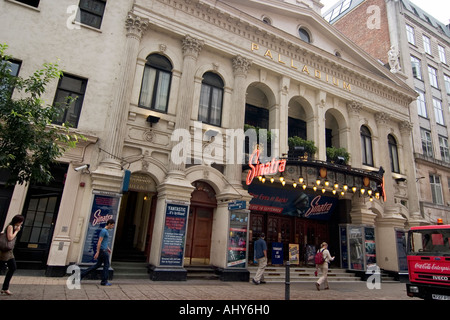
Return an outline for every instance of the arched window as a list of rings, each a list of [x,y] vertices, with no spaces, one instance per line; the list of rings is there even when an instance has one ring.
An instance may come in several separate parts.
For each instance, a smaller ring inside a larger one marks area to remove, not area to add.
[[[362,154],[362,163],[365,165],[373,166],[374,165],[373,161],[372,144],[372,140],[370,131],[367,127],[363,125],[360,129],[361,140]]]
[[[212,125],[220,126],[221,124],[222,105],[223,99],[223,89],[224,85],[223,81],[220,76],[212,72],[208,72],[203,75],[198,116],[198,120]]]
[[[168,101],[169,97],[172,72],[172,63],[165,57],[158,54],[152,54],[147,57],[147,61],[145,66],[142,83],[139,101],[139,106],[143,108],[149,109],[162,112],[167,112]]]
[[[299,28],[298,32],[299,32],[300,39],[308,43],[312,42],[311,41],[310,35],[307,30],[306,30],[303,28]]]
[[[398,152],[397,144],[396,140],[392,135],[388,135],[388,142],[390,157],[391,164],[391,168],[392,172],[399,173],[400,173],[399,165]]]

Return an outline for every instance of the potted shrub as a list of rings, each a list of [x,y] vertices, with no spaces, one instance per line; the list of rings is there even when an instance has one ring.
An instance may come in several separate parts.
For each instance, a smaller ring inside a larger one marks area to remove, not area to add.
[[[347,165],[350,158],[350,155],[345,148],[328,147],[326,150],[327,161],[334,163],[339,162],[337,161],[343,159],[344,163],[341,163]]]
[[[305,140],[297,136],[293,136],[288,138],[289,153],[293,155],[294,155],[295,150],[294,152],[295,147],[303,147],[304,149],[304,153],[306,153],[308,157],[312,157],[317,151],[317,147],[315,146],[314,141],[309,140]],[[303,153],[302,156],[304,155]]]

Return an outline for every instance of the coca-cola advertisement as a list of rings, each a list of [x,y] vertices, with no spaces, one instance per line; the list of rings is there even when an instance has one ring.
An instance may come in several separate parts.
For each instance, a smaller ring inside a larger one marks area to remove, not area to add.
[[[331,197],[316,193],[306,193],[303,189],[291,190],[284,188],[271,187],[252,184],[253,185],[249,185],[248,191],[253,198],[250,202],[250,210],[274,213],[278,214],[312,219],[327,220],[329,219],[337,204],[338,199],[334,197]]]
[[[114,196],[99,194],[94,194],[93,202],[89,220],[88,228],[86,233],[82,259],[81,263],[95,263],[94,257],[97,248],[98,236],[101,230],[106,226],[106,222],[110,219],[117,220],[117,216],[120,200],[120,196]],[[107,231],[111,233],[109,239],[110,242],[108,246],[112,248],[113,235],[114,229]]]

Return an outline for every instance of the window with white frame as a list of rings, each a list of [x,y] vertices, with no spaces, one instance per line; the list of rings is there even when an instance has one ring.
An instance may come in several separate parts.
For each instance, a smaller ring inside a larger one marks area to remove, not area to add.
[[[412,26],[408,25],[406,25],[406,30],[408,42],[414,45],[415,45],[415,37],[414,28]]]
[[[422,128],[420,129],[421,135],[422,148],[423,154],[424,156],[433,157],[433,149],[431,137],[431,132],[425,129]]]
[[[430,38],[424,35],[421,37],[423,38],[423,42],[424,50],[426,53],[431,55],[432,54],[431,49],[431,42]]]
[[[411,56],[411,61],[413,76],[417,79],[422,80],[421,64],[421,60],[413,56]]]
[[[158,54],[152,54],[147,57],[142,80],[139,102],[139,107],[162,112],[167,112],[170,90],[172,74],[172,64],[166,57]]]
[[[445,47],[444,47],[440,45],[438,45],[439,57],[441,62],[446,64],[447,63],[446,60]]]
[[[441,124],[439,125],[444,125],[444,120],[443,115],[442,104],[441,100],[438,99],[433,97],[433,103],[436,121],[436,123]]]
[[[222,107],[224,88],[224,83],[220,76],[214,73],[210,72],[206,72],[203,76],[202,86],[201,88],[199,109],[198,116],[198,120],[212,125],[221,126]]]
[[[445,74],[444,75],[444,81],[447,94],[450,94],[450,76],[449,76]]]
[[[429,176],[431,189],[432,197],[432,201],[434,204],[438,204],[442,205],[443,204],[443,200],[442,189],[440,178],[438,175],[430,174]]]
[[[400,173],[399,164],[398,151],[397,142],[394,136],[390,134],[389,133],[388,138],[389,151],[391,163],[391,171],[396,173]]]
[[[448,140],[446,137],[440,136],[439,137],[439,141],[441,157],[442,161],[446,162],[450,162],[450,156],[448,144]]]
[[[373,166],[374,164],[373,160],[372,143],[371,133],[369,129],[365,126],[363,124],[360,129],[361,142],[362,152],[362,163],[365,165]]]
[[[432,87],[438,88],[437,72],[436,68],[432,67],[428,65],[428,71],[430,83]]]
[[[420,95],[417,97],[417,101],[418,115],[425,118],[428,118],[426,107],[425,94],[425,93],[417,89],[416,88],[416,92]]]

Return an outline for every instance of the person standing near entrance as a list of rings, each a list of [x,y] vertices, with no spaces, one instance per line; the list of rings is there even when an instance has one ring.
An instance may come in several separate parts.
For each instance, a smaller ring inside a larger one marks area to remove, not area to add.
[[[265,234],[261,232],[260,238],[256,241],[254,245],[255,251],[255,258],[257,259],[258,263],[258,268],[255,276],[252,281],[255,284],[265,283],[264,278],[264,271],[267,264],[267,245],[265,240]]]
[[[329,286],[327,278],[328,268],[329,263],[334,260],[335,257],[331,257],[330,253],[328,249],[328,245],[325,241],[321,245],[320,253],[321,252],[325,261],[321,264],[316,266],[321,272],[321,276],[316,283],[316,287],[320,292],[320,288],[321,284],[325,284],[325,290],[329,290]]]
[[[109,234],[108,230],[113,229],[115,225],[115,221],[113,219],[109,219],[107,222],[105,227],[100,231],[99,238],[97,245],[97,249],[94,258],[97,262],[96,264],[83,271],[80,276],[82,280],[86,275],[99,268],[103,263],[103,269],[101,279],[101,285],[108,286],[112,285],[108,281],[108,275],[110,263],[110,256],[111,250],[108,246],[109,240]]]
[[[13,253],[13,249],[5,251],[0,251],[0,261],[7,263],[8,270],[4,279],[3,285],[2,287],[1,294],[11,295],[12,294],[9,290],[10,281],[14,273],[17,269],[15,258]],[[21,229],[24,220],[24,216],[20,215],[14,216],[9,225],[5,228],[6,237],[8,241],[14,241],[14,245],[16,240],[17,235]]]

